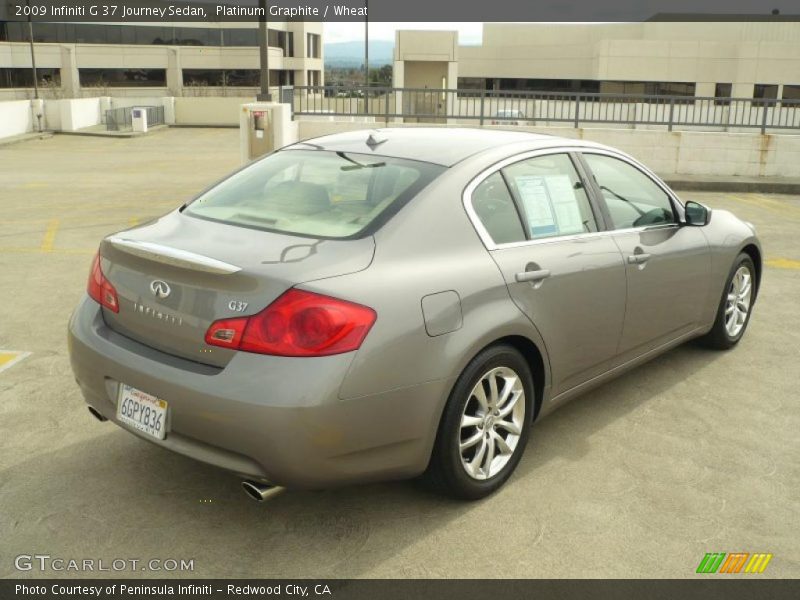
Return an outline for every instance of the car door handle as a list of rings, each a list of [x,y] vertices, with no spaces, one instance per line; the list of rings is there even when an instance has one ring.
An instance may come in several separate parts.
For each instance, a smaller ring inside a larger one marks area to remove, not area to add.
[[[652,255],[645,253],[640,253],[638,254],[633,254],[628,256],[628,264],[642,264],[647,262]]]
[[[543,269],[542,270],[538,270],[524,271],[516,274],[514,279],[518,282],[537,282],[549,277],[551,273],[550,270]]]

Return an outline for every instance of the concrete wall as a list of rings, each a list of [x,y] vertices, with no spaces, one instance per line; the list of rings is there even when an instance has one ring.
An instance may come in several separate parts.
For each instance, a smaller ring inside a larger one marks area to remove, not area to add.
[[[396,31],[395,38],[393,81],[395,87],[422,88],[445,88],[452,89],[457,87],[458,65],[458,34],[452,31],[415,31]],[[402,103],[402,99],[399,95],[395,100],[398,104]]]
[[[39,108],[35,111],[31,107],[37,105],[37,101],[33,100],[12,101],[0,102],[0,139],[28,133],[36,130],[38,126],[35,116],[36,112],[42,113],[42,120],[41,124],[43,129],[59,131],[75,131],[100,124],[103,107],[110,108],[110,99],[94,98],[86,99],[71,99],[38,101]]]
[[[44,112],[45,116],[44,122],[44,126],[47,130],[56,131],[62,130],[61,121],[61,108],[60,101],[50,100],[45,100],[43,103],[45,108]],[[0,103],[1,107],[4,103]]]
[[[737,176],[750,177],[800,177],[800,135],[779,135],[752,133],[679,132],[604,129],[538,128],[530,130],[589,140],[615,147],[630,154],[661,175]]]
[[[457,32],[449,31],[398,30],[395,34],[394,61],[457,61],[459,48]]]
[[[21,135],[28,133],[34,130],[34,121],[31,106],[31,101],[25,100],[5,102],[0,103],[0,139]]]
[[[615,147],[632,155],[662,176],[677,175],[768,177],[800,177],[800,135],[763,135],[755,133],[677,132],[594,128],[578,129],[567,127],[517,127],[518,130],[589,140]],[[346,123],[329,120],[304,119],[298,121],[298,134],[300,140],[339,132],[365,130],[370,126],[363,123]],[[407,124],[397,125],[390,126],[416,126]]]
[[[208,126],[239,126],[239,113],[242,105],[256,101],[255,97],[226,98],[212,97],[195,98],[185,97],[176,97],[175,102],[175,122],[179,125]]]
[[[410,88],[420,88],[439,89],[447,86],[448,63],[444,61],[405,61],[404,69],[405,87]]]
[[[53,131],[75,131],[101,124],[106,110],[123,107],[144,106],[163,106],[166,125],[209,126],[227,126],[238,127],[240,105],[255,101],[254,97],[229,98],[211,97],[190,98],[165,96],[139,97],[116,97],[100,96],[91,98],[73,99],[50,99],[41,101],[43,105],[42,128]],[[31,108],[31,99],[17,101],[0,101],[0,139],[33,131],[34,123]]]
[[[60,130],[65,131],[75,131],[100,124],[102,120],[103,103],[101,98],[87,98],[83,99],[68,99],[53,101],[59,104],[60,110]]]

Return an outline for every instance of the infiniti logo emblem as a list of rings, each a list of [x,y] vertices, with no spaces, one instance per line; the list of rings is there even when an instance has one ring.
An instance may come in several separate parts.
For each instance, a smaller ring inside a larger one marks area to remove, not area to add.
[[[162,299],[166,298],[170,295],[171,289],[169,285],[165,282],[161,280],[155,280],[150,283],[150,288],[152,292],[157,298]]]

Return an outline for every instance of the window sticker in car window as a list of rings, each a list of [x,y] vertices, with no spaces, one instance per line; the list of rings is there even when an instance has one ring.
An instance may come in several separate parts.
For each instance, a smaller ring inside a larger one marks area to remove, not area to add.
[[[544,236],[553,234],[557,232],[557,227],[552,203],[544,178],[540,176],[519,175],[513,179],[521,199],[528,222],[529,232],[534,236]]]
[[[568,175],[552,175],[545,178],[555,213],[559,234],[574,234],[584,231],[584,225],[572,181]]]
[[[515,177],[514,181],[522,201],[525,212],[528,218],[528,224],[531,235],[535,237],[557,234],[569,234],[580,233],[585,229],[571,180],[568,175],[533,176],[521,175]]]
[[[545,178],[555,210],[559,233],[564,234],[580,233],[585,230],[578,201],[575,195],[575,189],[568,175],[552,175]]]

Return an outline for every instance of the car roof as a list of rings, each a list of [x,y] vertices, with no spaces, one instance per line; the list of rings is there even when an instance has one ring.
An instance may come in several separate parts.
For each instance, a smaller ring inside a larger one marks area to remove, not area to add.
[[[322,150],[367,154],[427,162],[449,167],[471,156],[509,144],[530,143],[530,149],[544,148],[556,145],[577,146],[596,146],[579,140],[529,132],[492,129],[428,127],[400,127],[353,131],[328,135],[299,142],[286,149],[299,149],[310,147]]]

